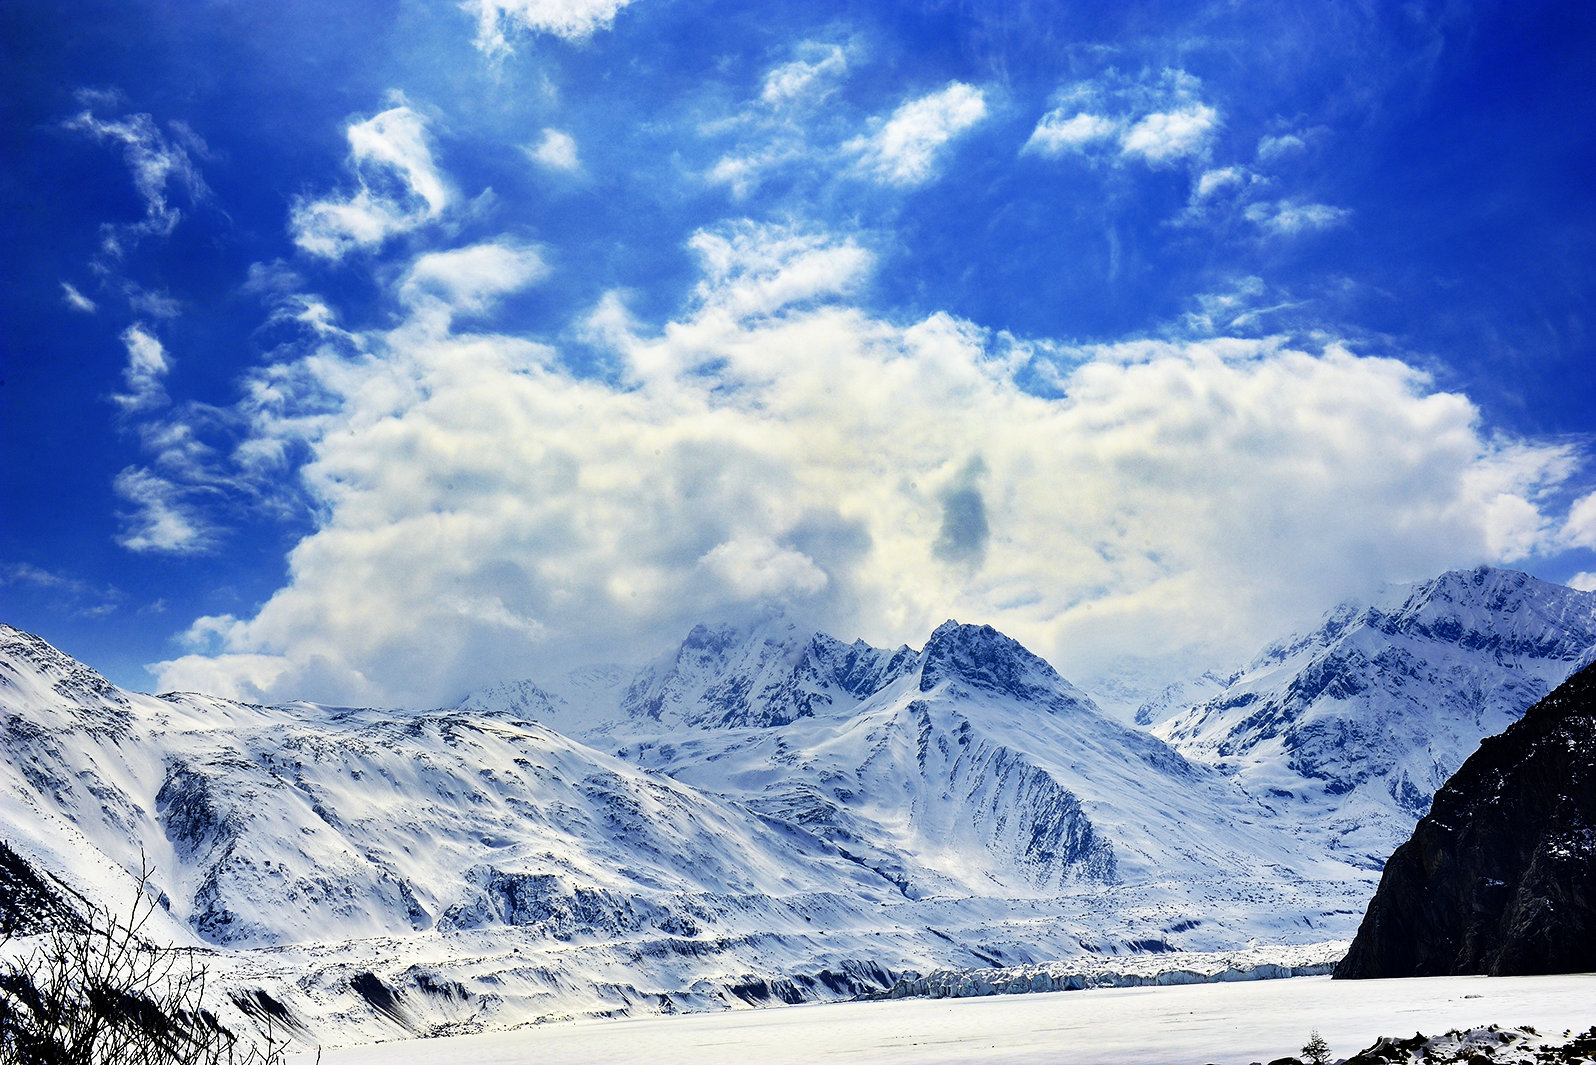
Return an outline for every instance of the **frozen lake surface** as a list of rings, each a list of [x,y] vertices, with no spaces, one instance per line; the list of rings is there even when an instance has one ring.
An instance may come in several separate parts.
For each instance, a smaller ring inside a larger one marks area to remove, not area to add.
[[[583,1065],[626,1062],[690,1065],[751,1065],[1009,1063],[1060,1065],[1239,1065],[1297,1054],[1313,1028],[1321,1031],[1336,1058],[1347,1057],[1383,1036],[1435,1035],[1447,1029],[1485,1025],[1532,1026],[1544,1034],[1583,1030],[1596,1023],[1596,974],[1511,978],[1463,977],[1351,982],[1312,977],[1258,982],[1110,989],[965,999],[909,1000],[795,1006],[723,1013],[539,1026],[518,1031],[325,1050],[325,1065]]]

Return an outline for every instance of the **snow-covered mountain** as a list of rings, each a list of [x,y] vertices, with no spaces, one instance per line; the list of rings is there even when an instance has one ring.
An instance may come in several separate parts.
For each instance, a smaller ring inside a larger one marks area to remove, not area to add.
[[[602,730],[624,758],[774,818],[803,826],[894,881],[909,899],[953,894],[1043,898],[1074,895],[1111,924],[1133,914],[1169,914],[1155,939],[1193,949],[1233,942],[1241,924],[1270,936],[1285,922],[1318,927],[1350,903],[1317,885],[1349,882],[1348,870],[1323,868],[1317,857],[1291,847],[1271,825],[1266,812],[1210,767],[1193,764],[1153,737],[1115,723],[1042,660],[994,629],[949,622],[935,631],[921,652],[883,652],[772,629],[696,629],[684,649],[705,691],[733,691],[735,703],[703,697],[695,704],[711,712],[655,718],[650,702],[628,698],[626,724]],[[1253,892],[1275,892],[1283,909],[1259,925],[1243,901]],[[727,684],[750,659],[761,664],[759,685]],[[796,706],[806,711],[795,716],[769,709]]]
[[[849,712],[887,683],[914,668],[916,655],[905,646],[891,652],[874,649],[860,640],[848,645],[828,635],[802,633],[786,615],[775,613],[748,627],[696,625],[678,650],[639,671],[619,706],[625,717],[655,722],[662,726],[779,726],[809,716],[833,716]]]
[[[1405,837],[1440,778],[1596,649],[1596,596],[1488,570],[1454,575],[1328,616],[1321,630],[1274,645],[1235,677],[1204,676],[1165,694],[1156,735],[1123,726],[1037,656],[992,628],[947,622],[919,648],[879,649],[803,630],[778,613],[744,625],[698,626],[677,650],[639,671],[608,667],[486,688],[447,708],[422,712],[293,704],[260,706],[189,694],[126,693],[36,637],[0,625],[0,837],[38,869],[115,907],[143,858],[154,865],[161,935],[209,951],[229,986],[262,990],[311,1035],[336,1030],[344,1040],[501,1026],[531,1020],[843,997],[933,971],[1087,962],[1094,971],[1149,954],[1347,940],[1374,886],[1386,836]]]
[[[994,630],[948,623],[919,652],[845,645],[769,621],[755,631],[698,630],[667,667],[646,670],[624,691],[605,670],[544,687],[501,686],[439,711],[409,712],[296,704],[260,706],[183,693],[156,697],[123,691],[32,635],[0,627],[0,823],[8,843],[42,870],[118,909],[142,860],[154,865],[162,935],[214,953],[229,986],[260,988],[308,1030],[365,1038],[516,1023],[531,1019],[842,997],[924,971],[1128,954],[1345,938],[1373,881],[1299,851],[1227,778],[1103,717],[1048,665]],[[617,697],[613,715],[591,731],[622,743],[624,758],[593,749],[531,720],[533,710],[595,718],[595,685]]]
[[[1189,758],[1220,768],[1317,848],[1378,869],[1428,808],[1433,794],[1486,737],[1500,732],[1596,653],[1596,595],[1543,582],[1519,572],[1482,568],[1388,590],[1370,604],[1345,603],[1326,615],[1319,629],[1276,642],[1205,698],[1179,710],[1179,693],[1143,709],[1142,720],[1158,722],[1152,730]]]

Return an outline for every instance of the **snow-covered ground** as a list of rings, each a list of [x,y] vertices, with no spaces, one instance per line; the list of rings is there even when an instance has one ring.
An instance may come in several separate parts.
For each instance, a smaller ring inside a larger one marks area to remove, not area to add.
[[[1596,1023],[1596,974],[1568,976],[1507,978],[1463,977],[1383,981],[1334,981],[1320,976],[1257,982],[1107,989],[967,999],[885,1001],[811,1005],[722,1013],[538,1026],[511,1032],[323,1050],[324,1065],[568,1065],[621,1062],[655,1065],[811,1065],[830,1062],[864,1065],[947,1065],[953,1063],[1080,1065],[1244,1065],[1296,1054],[1316,1028],[1339,1061],[1385,1036],[1435,1035],[1448,1029],[1485,1025],[1530,1026],[1547,1036],[1582,1031]]]

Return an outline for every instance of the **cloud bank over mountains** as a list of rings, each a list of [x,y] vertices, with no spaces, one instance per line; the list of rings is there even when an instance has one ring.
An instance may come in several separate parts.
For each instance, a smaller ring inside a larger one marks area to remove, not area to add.
[[[576,657],[642,654],[697,621],[780,602],[825,630],[860,634],[880,645],[917,638],[945,616],[994,619],[1075,675],[1090,676],[1129,645],[1148,656],[1237,655],[1331,597],[1395,573],[1437,571],[1458,558],[1517,559],[1548,546],[1557,531],[1541,500],[1574,470],[1573,448],[1487,434],[1472,403],[1399,360],[1359,356],[1330,337],[1305,347],[1277,338],[1150,339],[1090,346],[1006,335],[939,311],[913,321],[874,314],[855,299],[877,266],[866,235],[741,220],[691,235],[700,273],[685,313],[652,331],[629,324],[624,293],[610,293],[590,315],[589,338],[604,345],[610,376],[578,373],[559,347],[482,327],[496,305],[558,269],[509,237],[420,254],[389,286],[401,318],[336,352],[310,336],[281,409],[256,418],[256,445],[308,453],[301,475],[322,518],[291,554],[290,582],[252,616],[202,618],[190,631],[196,650],[161,666],[160,686],[241,696],[436,703],[483,676],[554,669]],[[902,111],[877,134],[911,158],[936,137],[887,136],[894,122],[944,121],[942,102],[932,111]],[[397,167],[424,203],[450,179],[420,162]]]
[[[1596,585],[1588,415],[1577,401],[1581,255],[1567,240],[1592,197],[1566,194],[1566,223],[1525,212],[1507,232],[1493,203],[1552,204],[1567,157],[1444,152],[1498,107],[1469,81],[1490,65],[1490,12],[1281,16],[1194,3],[1152,18],[1064,4],[1045,12],[821,7],[763,15],[643,0],[478,0],[441,9],[369,10],[359,32],[333,19],[239,29],[194,12],[182,28],[217,51],[209,81],[152,43],[149,60],[60,61],[73,86],[27,142],[48,170],[65,151],[103,186],[38,282],[70,362],[26,419],[54,464],[32,492],[78,477],[68,538],[39,504],[0,562],[30,626],[60,639],[48,615],[88,633],[89,612],[49,603],[49,588],[103,589],[95,624],[120,622],[156,685],[247,697],[441,705],[484,683],[658,652],[697,622],[781,606],[811,627],[882,646],[920,638],[947,617],[997,625],[1088,686],[1126,667],[1147,682],[1234,659],[1346,596],[1480,562],[1519,564],[1584,587]],[[101,433],[68,451],[51,412],[91,410]]]

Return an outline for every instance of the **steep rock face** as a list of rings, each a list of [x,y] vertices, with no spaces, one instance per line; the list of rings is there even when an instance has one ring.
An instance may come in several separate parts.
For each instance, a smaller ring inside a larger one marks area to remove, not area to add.
[[[1153,731],[1189,758],[1218,767],[1282,817],[1305,840],[1377,869],[1428,808],[1432,794],[1485,737],[1499,732],[1575,670],[1596,648],[1596,594],[1553,585],[1518,572],[1481,568],[1390,591],[1371,604],[1346,604],[1329,613],[1317,630],[1272,644],[1204,701],[1155,725]],[[1147,719],[1168,715],[1168,706],[1148,706]]]
[[[1500,736],[1488,739],[1436,795],[1433,808],[1391,858],[1350,951],[1334,972],[1340,979],[1462,974],[1523,975],[1596,970],[1596,667],[1587,667],[1534,707]]]

